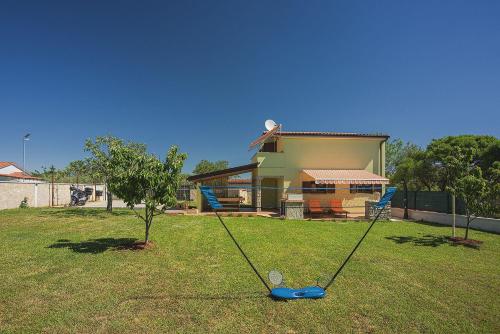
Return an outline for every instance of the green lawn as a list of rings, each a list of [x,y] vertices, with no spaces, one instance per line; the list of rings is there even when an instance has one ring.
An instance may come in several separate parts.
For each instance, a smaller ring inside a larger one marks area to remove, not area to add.
[[[156,247],[143,251],[122,250],[121,245],[143,237],[143,225],[127,210],[117,210],[111,215],[99,210],[83,209],[27,209],[0,211],[0,329],[1,333],[20,332],[244,332],[292,333],[317,332],[500,332],[500,235],[472,231],[472,237],[484,241],[481,250],[449,245],[443,237],[450,233],[450,228],[414,223],[378,222],[361,247],[323,299],[280,302],[271,300],[214,217],[180,216],[160,216],[153,224],[151,235]],[[369,224],[362,222],[282,221],[273,218],[224,218],[259,270],[266,274],[272,268],[283,270],[288,285],[294,287],[314,284],[317,277],[324,281],[338,266]]]

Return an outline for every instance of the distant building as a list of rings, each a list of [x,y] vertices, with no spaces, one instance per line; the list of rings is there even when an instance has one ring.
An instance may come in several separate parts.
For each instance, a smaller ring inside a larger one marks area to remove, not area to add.
[[[5,181],[29,183],[41,183],[45,182],[41,179],[33,176],[23,170],[19,167],[13,162],[4,162],[0,161],[0,181]]]

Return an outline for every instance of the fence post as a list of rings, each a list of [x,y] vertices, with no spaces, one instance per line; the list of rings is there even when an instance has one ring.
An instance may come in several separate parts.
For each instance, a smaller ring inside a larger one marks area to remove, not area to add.
[[[36,183],[34,183],[34,207],[38,207],[38,184]]]
[[[453,194],[451,195],[452,201],[452,236],[455,237],[456,235],[456,230],[455,226],[456,220],[455,203],[455,195]]]

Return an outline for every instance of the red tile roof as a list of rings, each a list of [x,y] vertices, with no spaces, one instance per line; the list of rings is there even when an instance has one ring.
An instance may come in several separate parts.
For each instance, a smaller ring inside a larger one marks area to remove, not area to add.
[[[21,179],[41,179],[37,177],[35,177],[24,171],[13,162],[6,162],[0,161],[0,169],[3,168],[10,166],[13,166],[22,171],[20,172],[15,172],[7,174],[5,173],[0,173],[0,176]]]
[[[339,132],[331,132],[325,131],[321,132],[307,131],[281,131],[275,134],[277,136],[303,136],[326,137],[356,137],[379,138],[389,138],[390,136],[386,134],[380,134],[376,133],[376,134],[361,133]],[[263,132],[266,133],[268,132]]]
[[[15,163],[13,162],[8,162],[0,161],[0,168],[2,168],[7,167],[12,165],[17,167]]]
[[[32,176],[24,172],[13,172],[15,173],[5,174],[0,174],[0,176],[7,177],[15,178],[20,179],[40,179],[40,178]]]
[[[304,169],[303,172],[315,179],[316,183],[321,184],[389,184],[389,179],[369,172],[365,170],[331,170],[309,169]]]

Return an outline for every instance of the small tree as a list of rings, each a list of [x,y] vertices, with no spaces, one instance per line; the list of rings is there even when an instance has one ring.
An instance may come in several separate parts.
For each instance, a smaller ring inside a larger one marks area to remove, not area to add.
[[[487,182],[482,178],[480,169],[477,169],[476,173],[462,177],[455,182],[453,192],[456,196],[462,199],[464,203],[464,207],[467,220],[466,230],[464,239],[467,240],[469,233],[469,228],[472,221],[479,216],[483,215],[484,216],[489,215],[492,211],[492,200],[490,191],[489,191]]]
[[[404,198],[403,197],[404,205],[404,219],[408,219],[408,191],[411,184],[414,180],[415,169],[416,167],[416,162],[411,156],[407,156],[400,161],[397,166],[396,170],[391,179],[392,183],[397,184],[401,184],[403,188],[403,192]]]
[[[90,139],[86,139],[84,150],[91,153],[92,155],[87,162],[91,167],[92,172],[95,177],[103,180],[106,185],[107,211],[112,212],[112,192],[110,190],[109,180],[114,172],[114,166],[111,160],[110,148],[114,146],[120,146],[124,143],[119,139],[112,136],[97,136],[94,142]],[[145,152],[145,145],[132,143],[127,145],[132,149],[135,149],[142,152]]]
[[[179,152],[177,147],[173,146],[169,149],[165,161],[161,162],[156,156],[137,149],[133,144],[126,145],[117,142],[109,147],[110,158],[110,162],[114,167],[113,171],[108,180],[111,190],[126,203],[128,207],[134,211],[136,215],[144,221],[145,225],[145,244],[149,243],[149,235],[154,216],[158,215],[164,212],[168,207],[172,207],[176,202],[176,194],[180,180],[182,167],[187,155]],[[145,204],[145,212],[143,216],[139,211],[135,210],[135,206],[142,203]]]
[[[446,161],[450,177],[448,183],[447,190],[457,197],[462,199],[464,203],[465,214],[467,221],[466,230],[464,239],[468,240],[469,229],[471,222],[479,216],[486,216],[494,213],[495,209],[495,187],[488,184],[487,180],[483,178],[481,169],[476,163],[474,156],[474,150],[470,148],[466,149],[462,149],[458,148],[454,155],[447,157]]]
[[[417,174],[421,169],[420,159],[423,154],[423,152],[417,145],[407,144],[402,155],[397,163],[395,171],[391,176],[392,183],[399,184],[403,187],[404,200],[404,219],[408,219],[408,192],[411,188],[416,189],[420,189],[422,185],[417,176]]]

